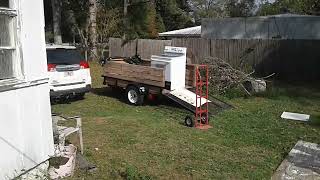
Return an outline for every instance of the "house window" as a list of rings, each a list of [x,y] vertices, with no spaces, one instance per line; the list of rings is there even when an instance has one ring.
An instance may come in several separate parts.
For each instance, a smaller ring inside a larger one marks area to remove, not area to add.
[[[9,0],[0,0],[0,7],[10,8],[9,7]]]
[[[16,24],[16,18],[17,14],[16,10],[10,8],[9,4],[10,6],[9,0],[0,0],[0,80],[3,80],[16,78],[17,74],[17,69],[19,69],[16,65],[20,63],[18,61],[17,63],[16,52],[16,44],[15,39],[17,27]]]

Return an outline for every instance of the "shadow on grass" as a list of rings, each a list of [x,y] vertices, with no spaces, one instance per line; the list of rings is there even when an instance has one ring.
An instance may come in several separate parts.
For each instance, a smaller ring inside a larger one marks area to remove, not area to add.
[[[103,96],[111,98],[115,98],[119,100],[120,102],[124,103],[128,103],[126,98],[125,95],[125,90],[124,90],[120,88],[113,88],[115,89],[105,87],[103,88],[94,88],[90,91],[94,94],[99,96]],[[177,108],[181,107],[171,100],[166,98],[166,97],[159,95],[153,100],[149,100],[146,96],[145,101],[145,103],[144,104],[148,106],[165,106],[170,107]]]
[[[293,99],[295,101],[302,104],[303,105],[309,105],[311,104],[307,101],[310,100],[319,99],[320,101],[320,87],[318,84],[310,83],[312,84],[304,83],[299,83],[299,82],[288,84],[290,83],[276,81],[272,82],[268,82],[267,87],[267,91],[262,93],[255,94],[253,97],[260,97],[270,99],[279,100],[287,98]],[[239,98],[251,98],[251,96],[250,96],[244,92],[242,88],[233,88],[228,90],[224,93],[221,96],[230,100],[232,99]]]
[[[193,115],[193,112],[184,107],[170,99],[162,95],[158,95],[155,99],[151,100],[146,97],[145,100],[144,106],[149,106],[156,107],[156,109],[160,109],[163,111],[168,111],[168,112],[173,110],[181,112],[186,114],[187,115]],[[120,102],[128,104],[127,100],[125,96],[125,90],[124,90],[120,88],[111,88],[106,87],[102,88],[94,88],[90,91],[94,94],[98,96],[105,96],[105,97],[118,99]],[[226,108],[220,107],[213,103],[209,103],[209,114],[212,118],[222,112],[226,110],[231,109],[231,107]]]
[[[309,124],[313,126],[320,126],[320,115],[314,115],[316,116],[311,116],[311,120],[310,120]]]
[[[147,97],[145,100],[145,104],[141,107],[146,106],[153,107],[154,110],[163,112],[169,116],[171,116],[171,114],[176,114],[172,117],[176,118],[177,117],[182,117],[180,118],[179,119],[179,123],[181,126],[185,126],[184,119],[186,115],[193,115],[190,111],[186,109],[170,99],[160,95],[155,98],[156,99],[150,100],[149,101]],[[104,88],[96,88],[92,89],[92,93],[98,96],[102,96],[119,100],[121,103],[125,103],[128,104],[127,100],[125,96],[125,90],[118,88],[114,89],[106,87]]]
[[[76,96],[72,97],[68,97],[54,98],[50,98],[51,105],[66,104],[70,104],[74,102],[80,101],[85,99],[85,97],[81,96]]]
[[[303,84],[299,83],[293,84],[288,84],[277,82],[274,83],[269,85],[269,89],[267,92],[260,95],[261,96],[268,98],[277,98],[281,97],[298,98],[310,99],[319,98],[320,100],[320,86],[316,84]]]
[[[120,101],[124,103],[127,103],[125,98],[124,95],[124,90],[120,89],[121,88],[113,89],[105,87],[106,88],[103,87],[99,88],[93,88],[91,89],[91,93],[92,93],[98,96],[104,96],[106,97],[118,99]]]

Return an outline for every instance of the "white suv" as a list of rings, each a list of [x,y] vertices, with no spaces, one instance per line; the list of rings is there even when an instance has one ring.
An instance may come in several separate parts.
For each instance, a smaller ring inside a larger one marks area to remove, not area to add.
[[[51,98],[72,97],[83,97],[86,93],[90,91],[91,85],[91,79],[89,65],[84,59],[80,52],[74,46],[52,45],[47,45],[47,61],[49,78],[50,94]]]

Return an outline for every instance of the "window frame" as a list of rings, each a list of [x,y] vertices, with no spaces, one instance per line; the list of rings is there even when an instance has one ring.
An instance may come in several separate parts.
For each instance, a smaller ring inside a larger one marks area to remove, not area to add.
[[[13,77],[11,78],[4,79],[0,80],[0,88],[3,87],[7,87],[11,85],[15,85],[20,84],[24,81],[25,78],[23,74],[23,66],[22,59],[20,55],[20,50],[21,50],[19,34],[20,34],[20,19],[19,12],[17,7],[19,7],[17,3],[20,1],[14,0],[9,0],[9,7],[0,7],[0,14],[2,15],[6,15],[12,18],[10,24],[10,38],[11,42],[10,46],[0,46],[0,50],[12,50],[12,58],[11,58],[13,69]]]

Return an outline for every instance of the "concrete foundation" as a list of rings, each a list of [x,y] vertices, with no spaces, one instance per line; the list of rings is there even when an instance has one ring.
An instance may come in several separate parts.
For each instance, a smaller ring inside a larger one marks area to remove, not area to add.
[[[320,180],[320,146],[317,144],[310,143],[301,141],[299,141],[291,151],[288,156],[282,163],[274,174],[271,179],[274,180],[290,180],[294,179],[313,180]]]
[[[46,161],[27,173],[23,175],[18,179],[22,180],[49,180],[48,172],[49,166],[49,161]]]

